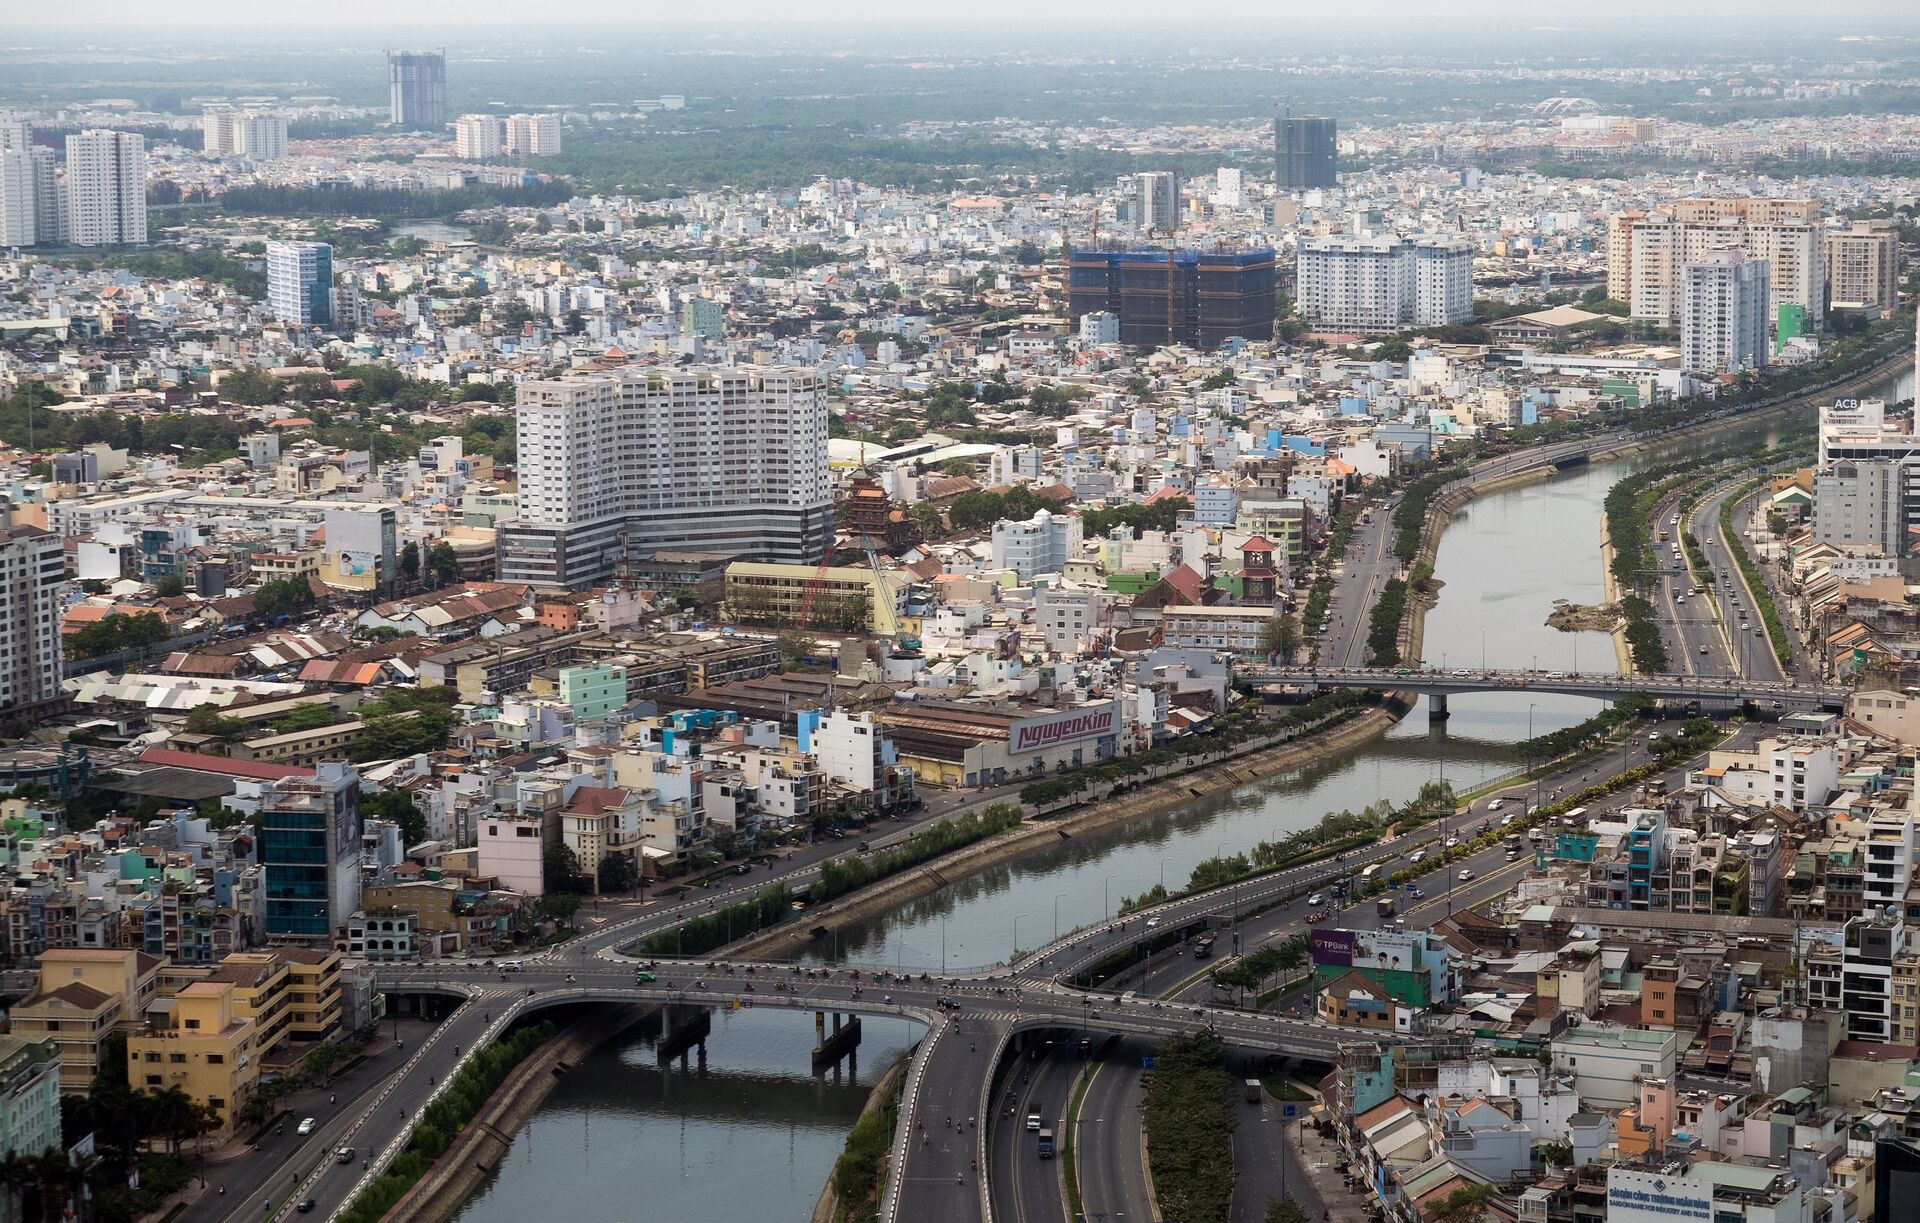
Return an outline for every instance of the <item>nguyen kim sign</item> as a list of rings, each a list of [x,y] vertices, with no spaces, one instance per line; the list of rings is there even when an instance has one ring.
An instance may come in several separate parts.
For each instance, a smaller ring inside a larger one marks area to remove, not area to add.
[[[1016,753],[1032,752],[1068,743],[1101,737],[1113,736],[1117,730],[1117,704],[1109,703],[1102,706],[1070,710],[1013,723],[1011,727],[1011,750]]]

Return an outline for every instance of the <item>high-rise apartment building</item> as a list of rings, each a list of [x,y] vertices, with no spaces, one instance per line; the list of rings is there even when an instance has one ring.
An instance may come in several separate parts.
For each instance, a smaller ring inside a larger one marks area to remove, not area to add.
[[[31,525],[13,525],[10,506],[0,501],[0,710],[12,715],[60,697],[61,659],[59,624],[65,580],[65,558],[61,537]]]
[[[516,114],[507,118],[505,126],[505,151],[516,156],[555,156],[561,152],[561,125],[559,116],[551,114]]]
[[[1133,216],[1140,229],[1166,234],[1174,232],[1180,224],[1182,196],[1180,175],[1173,171],[1149,171],[1134,175],[1135,199],[1133,203]]]
[[[500,117],[484,114],[466,114],[458,117],[454,123],[456,157],[465,160],[486,160],[499,157],[503,151],[504,125]]]
[[[1472,318],[1473,247],[1467,239],[1432,237],[1409,238],[1330,235],[1302,240],[1297,253],[1297,292],[1301,314],[1315,326],[1334,330],[1376,333],[1465,322]]]
[[[37,199],[32,152],[25,148],[0,148],[0,247],[33,246],[37,240]]]
[[[29,150],[33,165],[37,240],[40,245],[64,245],[70,241],[70,201],[55,149],[44,146],[34,146]]]
[[[286,116],[262,111],[248,111],[236,116],[232,123],[233,152],[238,156],[257,161],[283,160],[288,154],[288,122]]]
[[[1337,182],[1337,141],[1335,120],[1328,116],[1281,116],[1274,120],[1274,143],[1277,189],[1288,192],[1333,187]]]
[[[329,326],[333,320],[333,290],[332,247],[326,242],[271,241],[267,245],[267,264],[268,306],[280,321],[302,325]]]
[[[1210,349],[1235,336],[1260,342],[1271,338],[1274,318],[1275,261],[1271,247],[1235,252],[1182,250],[1104,251],[1072,251],[1069,269],[1069,320],[1071,324],[1092,314],[1117,315],[1119,342],[1144,347],[1175,343]]]
[[[1889,312],[1897,306],[1900,257],[1898,225],[1894,220],[1881,219],[1853,222],[1847,229],[1826,232],[1824,244],[1824,264],[1828,308]]]
[[[436,52],[388,52],[390,111],[390,124],[411,130],[439,130],[447,123],[445,55],[443,50]]]
[[[1808,322],[1817,323],[1824,315],[1823,237],[1819,201],[1810,199],[1704,198],[1677,201],[1651,213],[1620,213],[1608,219],[1609,295],[1628,304],[1631,317],[1678,325],[1683,310],[1685,266],[1714,251],[1737,250],[1769,264],[1771,288],[1768,320],[1771,325],[1781,304],[1801,307]]]
[[[832,543],[833,511],[826,458],[827,387],[813,370],[778,368],[743,368],[624,369],[518,384],[516,412],[520,474],[518,516],[498,529],[498,571],[501,580],[577,588],[608,579],[622,558],[662,549],[702,550],[775,561],[816,562]]]
[[[31,121],[17,112],[7,111],[0,111],[0,150],[17,150],[31,148]]]
[[[1709,252],[1685,266],[1681,329],[1683,369],[1695,372],[1724,372],[1761,369],[1768,363],[1772,347],[1769,302],[1769,266],[1766,260],[1751,258],[1736,249]]]
[[[92,129],[66,136],[69,241],[80,246],[141,244],[147,242],[146,159],[142,135],[106,129]]]
[[[216,156],[228,155],[234,152],[233,125],[238,112],[228,103],[212,103],[204,105],[201,120],[203,153]]]

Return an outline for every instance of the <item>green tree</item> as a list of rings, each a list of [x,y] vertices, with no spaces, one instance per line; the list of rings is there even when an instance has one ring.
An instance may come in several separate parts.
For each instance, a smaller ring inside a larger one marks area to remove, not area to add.
[[[1293,1198],[1270,1199],[1265,1209],[1265,1223],[1309,1223],[1309,1215]]]
[[[155,596],[161,598],[177,598],[185,593],[185,581],[181,576],[169,574],[159,579],[154,585]]]
[[[434,543],[428,553],[427,562],[434,586],[445,586],[459,579],[460,567],[457,555],[449,543],[442,540]]]
[[[926,539],[937,538],[944,528],[944,520],[939,508],[931,503],[922,501],[914,504],[907,511],[909,519]]]
[[[278,379],[259,368],[250,366],[228,372],[221,378],[218,388],[220,396],[224,401],[251,406],[260,406],[279,402],[284,394],[284,388]]]
[[[1427,1217],[1430,1223],[1480,1223],[1485,1218],[1492,1193],[1492,1186],[1483,1184],[1478,1184],[1455,1190],[1443,1201],[1428,1208]]]
[[[198,706],[189,712],[184,724],[186,731],[192,734],[213,735],[230,741],[245,733],[248,724],[244,719],[223,715],[217,706],[208,704]]]
[[[630,855],[617,853],[604,854],[598,864],[597,875],[599,890],[603,893],[622,893],[631,891],[637,884],[638,872],[633,859]]]
[[[541,897],[539,906],[543,915],[553,920],[559,926],[569,926],[582,905],[582,896],[577,892],[552,892]]]
[[[1202,391],[1210,391],[1223,389],[1236,383],[1237,377],[1233,370],[1226,368],[1220,368],[1208,375],[1199,386]]]
[[[416,542],[410,540],[401,547],[398,564],[406,584],[411,585],[418,580],[420,569],[420,552]]]
[[[254,603],[257,612],[270,620],[284,616],[295,617],[315,607],[317,600],[307,579],[302,575],[265,581],[255,592]]]
[[[1276,655],[1283,661],[1290,660],[1298,648],[1299,632],[1295,618],[1289,614],[1282,614],[1262,626],[1260,644],[1264,652]]]
[[[564,844],[548,845],[543,854],[543,891],[548,894],[578,892],[584,889],[584,882],[578,858],[574,851]]]
[[[1413,350],[1404,337],[1392,336],[1380,343],[1373,353],[1376,360],[1401,362],[1410,358]]]
[[[299,706],[274,722],[273,727],[277,733],[286,734],[317,729],[346,721],[348,716],[328,703],[310,702]]]
[[[374,793],[361,792],[360,809],[363,817],[388,820],[399,826],[404,846],[414,846],[428,840],[428,829],[426,817],[414,803],[410,793],[405,791],[382,791]]]

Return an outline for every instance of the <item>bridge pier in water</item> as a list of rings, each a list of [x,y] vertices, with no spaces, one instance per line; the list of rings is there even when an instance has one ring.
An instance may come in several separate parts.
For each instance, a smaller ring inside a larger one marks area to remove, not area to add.
[[[824,1067],[838,1063],[842,1058],[851,1055],[861,1042],[861,1019],[857,1016],[832,1013],[832,1031],[827,1030],[827,1012],[815,1011],[817,1044],[812,1051],[812,1065],[817,1073]]]
[[[1430,693],[1427,698],[1428,706],[1428,718],[1430,722],[1447,720],[1450,715],[1448,708],[1448,695],[1444,693]]]
[[[657,1060],[663,1065],[697,1046],[702,1064],[705,1059],[705,1041],[711,1030],[711,1011],[704,1007],[681,1004],[667,1004],[661,1007],[661,1032],[656,1045]]]

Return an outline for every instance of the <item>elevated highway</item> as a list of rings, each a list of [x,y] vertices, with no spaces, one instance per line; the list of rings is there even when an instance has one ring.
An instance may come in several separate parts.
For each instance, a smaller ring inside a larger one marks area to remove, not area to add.
[[[1463,693],[1523,690],[1616,700],[1639,692],[1660,699],[1732,705],[1751,704],[1788,708],[1837,710],[1843,708],[1850,689],[1841,686],[1803,684],[1785,680],[1729,675],[1666,674],[1609,675],[1511,670],[1359,667],[1321,668],[1306,666],[1250,666],[1237,669],[1236,675],[1254,684],[1278,683],[1335,688],[1367,688],[1419,694],[1438,699],[1441,712],[1446,696]]]

